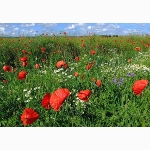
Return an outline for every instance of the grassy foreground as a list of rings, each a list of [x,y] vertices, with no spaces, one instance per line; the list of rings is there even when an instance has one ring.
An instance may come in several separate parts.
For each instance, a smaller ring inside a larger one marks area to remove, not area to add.
[[[135,81],[144,79],[150,81],[150,51],[149,47],[150,43],[150,36],[130,36],[108,37],[99,36],[75,37],[70,37],[65,34],[59,37],[55,36],[51,37],[45,36],[38,37],[0,38],[0,110],[0,126],[11,127],[23,127],[24,125],[21,118],[25,108],[33,108],[39,116],[33,123],[25,125],[28,127],[124,127],[131,127],[150,126],[150,87],[149,82],[140,95],[135,94],[132,89]],[[53,108],[47,109],[43,107],[42,100],[47,93],[51,94],[59,88],[66,88],[70,91],[70,95],[64,101],[59,111],[55,111]],[[78,97],[78,93],[83,90],[90,90],[91,93],[87,100],[81,100],[81,97]],[[27,74],[23,80],[17,75],[23,70]],[[56,66],[57,62],[62,60],[66,63],[64,65]],[[8,66],[11,68],[4,68],[4,66]]]

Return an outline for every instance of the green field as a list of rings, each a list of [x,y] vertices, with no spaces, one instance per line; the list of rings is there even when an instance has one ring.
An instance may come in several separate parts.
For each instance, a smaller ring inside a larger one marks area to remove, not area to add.
[[[72,37],[65,34],[62,36],[47,36],[29,37],[7,38],[0,38],[0,111],[0,127],[24,127],[21,117],[25,108],[31,108],[38,114],[38,118],[30,124],[27,124],[26,127],[141,127],[150,127],[150,87],[149,82],[140,95],[137,96],[132,89],[132,88],[136,80],[146,80],[150,81],[150,36],[140,36],[136,35],[128,36],[111,36],[96,36],[98,35],[88,36]],[[59,111],[55,111],[49,103],[49,109],[44,108],[42,105],[42,101],[47,92],[51,95],[59,88],[67,88],[71,93],[64,99]],[[87,99],[88,100],[81,100],[78,96],[78,92],[83,90],[90,90],[91,94],[87,97],[83,94]],[[24,70],[27,74],[23,80],[18,79],[18,73]],[[56,63],[63,60],[64,64],[57,68]],[[97,85],[97,81],[101,81],[101,84]],[[3,67],[9,65],[9,69]]]

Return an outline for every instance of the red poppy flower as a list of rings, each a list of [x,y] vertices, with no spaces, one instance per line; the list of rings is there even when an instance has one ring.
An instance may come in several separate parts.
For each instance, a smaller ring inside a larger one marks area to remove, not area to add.
[[[13,69],[9,66],[5,65],[4,67],[3,65],[3,70],[6,72],[11,72],[12,70]]]
[[[15,68],[14,67],[13,72],[16,73],[17,69]]]
[[[90,70],[92,66],[92,64],[88,64],[86,67],[87,70]]]
[[[149,48],[149,44],[145,44],[145,47],[148,48]]]
[[[80,60],[80,57],[76,57],[75,60],[78,61]]]
[[[69,67],[67,63],[63,65],[64,69],[67,69]]]
[[[128,59],[127,62],[130,63],[131,61],[131,59]]]
[[[140,49],[140,47],[135,47],[135,50],[139,51]]]
[[[92,55],[96,54],[96,52],[97,51],[93,50],[89,53]]]
[[[79,76],[78,72],[74,72],[74,76],[77,77]]]
[[[21,119],[24,125],[25,126],[29,124],[31,124],[36,121],[39,117],[39,114],[34,110],[30,108],[25,108],[23,114],[21,115]]]
[[[132,87],[132,91],[133,91],[135,95],[140,96],[140,95],[144,89],[145,89],[148,84],[148,80],[141,79],[143,80],[139,80],[135,81],[134,85]]]
[[[45,52],[45,48],[43,46],[41,49],[42,52]]]
[[[63,33],[66,34],[66,32]]]
[[[36,64],[35,67],[37,69],[41,68],[40,67],[40,64]]]
[[[86,44],[82,43],[82,47],[85,47],[85,45]]]
[[[101,80],[97,79],[96,82],[95,82],[98,87],[100,87],[102,83]]]
[[[42,62],[45,63],[46,61],[46,59],[42,59]]]
[[[70,93],[70,91],[66,88],[60,88],[58,89],[52,93],[51,97],[50,98],[50,104],[52,108],[56,111],[59,111],[60,109],[60,108],[65,100],[66,99],[69,97]]]
[[[51,97],[50,93],[46,93],[42,100],[42,102],[41,102],[43,107],[47,109],[50,109],[50,97]]]
[[[25,56],[23,57],[22,57],[19,59],[23,62],[25,62],[29,59]]]
[[[95,78],[92,78],[91,81],[94,82],[96,81]]]
[[[62,59],[60,62],[59,60],[56,64],[57,68],[60,68],[66,64]]]
[[[27,54],[27,51],[26,50],[22,50],[23,55],[24,54]]]
[[[27,74],[26,71],[21,71],[20,73],[19,71],[18,78],[20,80],[24,80]]]
[[[91,93],[91,91],[89,90],[81,90],[81,91],[77,93],[77,95],[79,99],[84,101],[87,102],[89,97],[90,97]]]
[[[23,67],[27,66],[28,62],[27,61],[23,61],[25,62],[22,62],[22,66],[25,66]]]
[[[93,61],[89,64],[94,65],[95,63],[95,61]]]
[[[5,83],[9,82],[5,79],[2,81]]]

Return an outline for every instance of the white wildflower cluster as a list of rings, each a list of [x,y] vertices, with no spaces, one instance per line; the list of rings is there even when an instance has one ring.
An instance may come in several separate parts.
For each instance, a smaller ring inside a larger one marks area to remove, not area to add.
[[[0,85],[0,88],[4,88],[4,86]]]
[[[109,67],[105,68],[106,67],[102,68],[101,67],[101,72],[108,73],[114,71],[113,68]]]
[[[138,54],[140,58],[142,54],[143,57],[150,57],[149,53],[150,55],[150,51],[146,51],[148,52],[139,52]]]
[[[48,72],[45,70],[41,70],[40,73],[45,74]]]
[[[40,89],[40,87],[35,87],[34,90],[36,90]]]
[[[136,64],[132,64],[134,65],[128,64],[130,65],[125,65],[124,70],[128,70],[132,71],[130,70],[134,71],[143,70],[141,71],[146,71],[150,72],[150,68],[144,65]]]
[[[134,61],[141,62],[141,63],[144,62],[145,62],[145,61],[150,59],[150,51],[146,52],[139,52],[138,54],[134,59]]]
[[[77,105],[82,104],[80,105],[84,108],[86,108],[86,103],[85,105],[86,101],[85,103],[82,99],[81,101],[78,97],[75,98],[77,99],[72,101],[76,103],[74,104]]]
[[[65,70],[63,68],[59,68],[59,69],[54,70],[54,73],[60,73],[58,72]]]
[[[78,65],[79,62],[77,61],[75,62],[73,62],[69,64],[69,68],[73,67]]]
[[[72,78],[72,75],[70,75],[66,77],[71,78]]]
[[[30,90],[26,92],[25,97],[30,97],[31,91],[32,90]]]
[[[119,55],[115,54],[112,58],[112,60],[111,58],[109,62],[114,63],[116,63],[116,59],[117,60],[120,58]]]
[[[79,90],[75,89],[72,89],[72,92],[77,92]]]
[[[68,75],[67,74],[65,71],[61,73],[64,75]]]
[[[34,87],[36,88],[31,88],[28,90],[29,89],[24,89],[23,91],[25,95],[25,97],[28,99],[23,102],[31,102],[29,101],[33,99],[33,97],[31,94],[33,90],[36,91],[34,90],[39,90],[41,88],[39,87]],[[34,98],[37,98],[36,95]],[[18,99],[17,98],[17,100],[18,100]]]
[[[74,69],[74,67],[70,67],[70,71],[73,71]]]
[[[55,78],[57,73],[58,81],[60,82],[67,81],[66,77],[67,78],[71,78],[75,77],[71,74],[72,75],[68,75],[68,72],[72,72],[70,71],[74,70],[74,67],[70,67],[69,69],[71,69],[69,71],[64,69],[65,68],[59,68],[61,69],[54,70],[55,76]],[[63,80],[61,75],[63,75],[63,77],[66,76],[65,79],[64,78]],[[58,78],[61,77],[60,79]]]
[[[83,58],[88,56],[86,55],[85,53]]]

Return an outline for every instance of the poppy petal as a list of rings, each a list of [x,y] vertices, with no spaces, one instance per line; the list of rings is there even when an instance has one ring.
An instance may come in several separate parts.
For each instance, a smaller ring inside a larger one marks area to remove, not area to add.
[[[41,102],[43,107],[47,109],[50,109],[50,101],[49,103],[50,99],[50,95],[51,97],[50,93],[46,93],[42,100],[42,102]]]
[[[23,62],[29,61],[27,60],[29,59],[25,56],[23,57],[22,57],[19,59]]]
[[[51,106],[55,111],[59,111],[60,109],[60,108],[65,100],[66,99],[69,97],[70,93],[70,91],[66,88],[60,88],[58,89],[52,93],[51,97],[50,98],[50,102]]]
[[[25,108],[23,114],[21,115],[21,119],[23,123],[25,126],[29,124],[31,124],[36,121],[39,117],[39,114],[34,110],[30,108]]]
[[[80,100],[88,101],[87,95],[83,93],[78,93],[77,95]]]
[[[89,90],[81,90],[81,91],[77,93],[77,95],[80,100],[85,100],[83,101],[87,102],[89,97],[90,97],[91,93],[91,91]]]
[[[20,73],[19,71],[18,78],[20,80],[24,80],[27,74],[26,71],[21,71]]]
[[[11,72],[12,70],[13,69],[9,66],[5,65],[4,67],[3,65],[3,70],[6,72]]]
[[[97,78],[96,82],[95,82],[98,87],[100,87],[102,83],[100,79],[99,81]]]
[[[144,89],[145,89],[148,84],[148,80],[141,79],[143,80],[137,80],[132,87],[132,91],[133,91],[135,95],[140,96],[140,95]]]
[[[56,64],[56,67],[59,68],[60,68],[66,64],[62,59],[60,62],[59,60]]]

